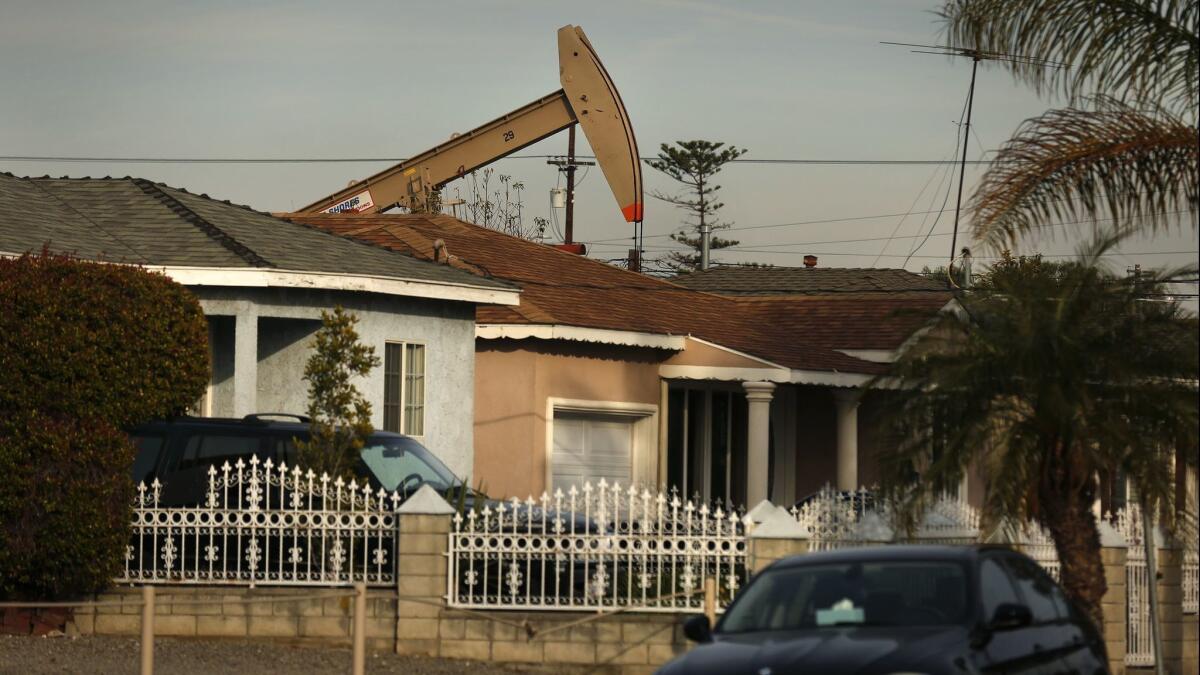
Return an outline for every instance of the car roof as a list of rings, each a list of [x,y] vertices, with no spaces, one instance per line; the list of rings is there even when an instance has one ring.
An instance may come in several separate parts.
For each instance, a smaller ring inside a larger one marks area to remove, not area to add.
[[[310,426],[304,422],[276,419],[268,419],[267,416],[240,418],[198,417],[184,416],[165,420],[157,420],[135,427],[133,433],[152,431],[164,431],[175,428],[194,429],[211,429],[216,428],[246,430],[274,430],[296,432],[306,432]],[[376,429],[371,437],[386,437],[405,438],[403,434]]]
[[[879,546],[848,548],[797,555],[782,559],[774,564],[772,568],[788,568],[831,563],[892,561],[909,560],[956,560],[965,561],[974,559],[983,549],[993,549],[1012,550],[1007,548],[978,545],[886,545]]]

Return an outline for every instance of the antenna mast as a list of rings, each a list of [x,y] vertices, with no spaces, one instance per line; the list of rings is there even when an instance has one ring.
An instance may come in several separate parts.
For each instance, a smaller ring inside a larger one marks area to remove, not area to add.
[[[960,162],[960,172],[948,269],[948,275],[952,284],[956,285],[954,281],[953,268],[957,253],[957,236],[960,217],[964,180],[977,70],[979,62],[984,60],[995,61],[1003,61],[1055,68],[1067,67],[1067,64],[1030,56],[938,45],[926,45],[883,41],[882,44],[923,48],[910,50],[913,53],[929,54],[956,57],[968,57],[972,59],[972,69],[968,95],[966,116],[962,131],[962,154]]]

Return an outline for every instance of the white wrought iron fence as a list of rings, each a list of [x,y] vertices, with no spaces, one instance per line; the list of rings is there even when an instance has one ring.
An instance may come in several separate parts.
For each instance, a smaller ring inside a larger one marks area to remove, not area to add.
[[[868,513],[878,512],[873,490],[862,488],[856,491],[843,491],[826,484],[817,494],[799,506],[794,506],[790,512],[810,533],[809,549],[815,551],[861,546],[865,543],[859,535],[859,525]]]
[[[1019,533],[1021,550],[1041,566],[1051,577],[1057,581],[1061,580],[1061,565],[1057,555],[1057,550],[1053,540],[1047,531],[1036,523],[1027,523]]]
[[[249,460],[210,468],[202,506],[185,508],[163,507],[161,483],[139,484],[133,516],[132,539],[126,550],[124,570],[117,583],[164,582],[203,584],[344,586],[359,582],[374,585],[394,585],[397,550],[395,511],[401,499],[396,492],[372,491],[369,485],[335,479],[253,457]]]
[[[790,512],[810,533],[810,550],[827,550],[885,543],[969,544],[979,540],[979,518],[977,510],[957,495],[946,494],[932,503],[919,522],[911,537],[900,531],[886,503],[880,500],[873,489],[865,487],[855,491],[841,491],[827,484],[812,498],[800,506],[792,508]]]
[[[1196,469],[1187,469],[1185,484],[1186,488],[1183,516],[1180,523],[1180,537],[1183,543],[1182,568],[1181,572],[1182,610],[1185,614],[1195,614],[1200,612],[1200,549],[1200,515],[1197,474]]]
[[[1141,513],[1136,504],[1131,503],[1110,517],[1111,523],[1124,538],[1127,544],[1126,573],[1127,612],[1126,631],[1126,652],[1125,663],[1129,666],[1153,666],[1155,661],[1148,588],[1151,582],[1144,548],[1145,534],[1142,524]]]
[[[448,587],[449,604],[453,607],[555,610],[588,610],[627,608],[656,612],[702,611],[703,598],[697,593],[706,577],[717,580],[717,608],[723,608],[746,581],[746,521],[737,513],[681,500],[676,496],[603,481],[520,501],[493,503],[454,516],[450,541]]]

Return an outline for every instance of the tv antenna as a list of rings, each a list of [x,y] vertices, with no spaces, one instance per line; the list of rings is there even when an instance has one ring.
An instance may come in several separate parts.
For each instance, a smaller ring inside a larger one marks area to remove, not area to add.
[[[966,57],[972,59],[972,68],[967,103],[966,119],[962,129],[962,154],[960,162],[960,172],[948,269],[948,275],[952,285],[955,285],[953,271],[957,250],[957,237],[960,215],[967,153],[972,113],[977,68],[980,61],[999,61],[1053,68],[1066,68],[1068,64],[1038,57],[942,45],[928,45],[882,41],[881,44],[920,48],[909,50],[913,53],[928,54],[955,57]]]

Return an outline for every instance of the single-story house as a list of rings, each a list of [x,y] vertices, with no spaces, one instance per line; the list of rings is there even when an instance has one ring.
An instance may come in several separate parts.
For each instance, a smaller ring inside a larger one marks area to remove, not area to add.
[[[307,388],[302,378],[314,332],[319,328],[321,313],[339,304],[359,317],[359,335],[384,362],[358,385],[372,404],[374,426],[417,436],[459,474],[469,476],[474,464],[473,443],[475,312],[480,304],[517,305],[520,291],[510,283],[360,243],[244,207],[142,179],[23,178],[0,173],[0,255],[15,256],[44,247],[92,260],[139,265],[165,274],[194,291],[209,321],[212,382],[196,409],[201,415],[235,417],[264,412],[302,413],[307,408]]]
[[[951,302],[948,292],[876,293],[837,292],[803,295],[733,297],[698,291],[444,216],[412,215],[291,215],[284,217],[374,245],[517,284],[522,290],[520,305],[480,305],[476,311],[475,386],[475,472],[492,495],[524,497],[597,479],[672,488],[707,499],[750,505],[766,497],[783,504],[817,490],[826,482],[853,488],[876,480],[875,451],[888,440],[879,433],[872,394],[860,400],[861,386],[884,369],[893,352],[932,314]]]

